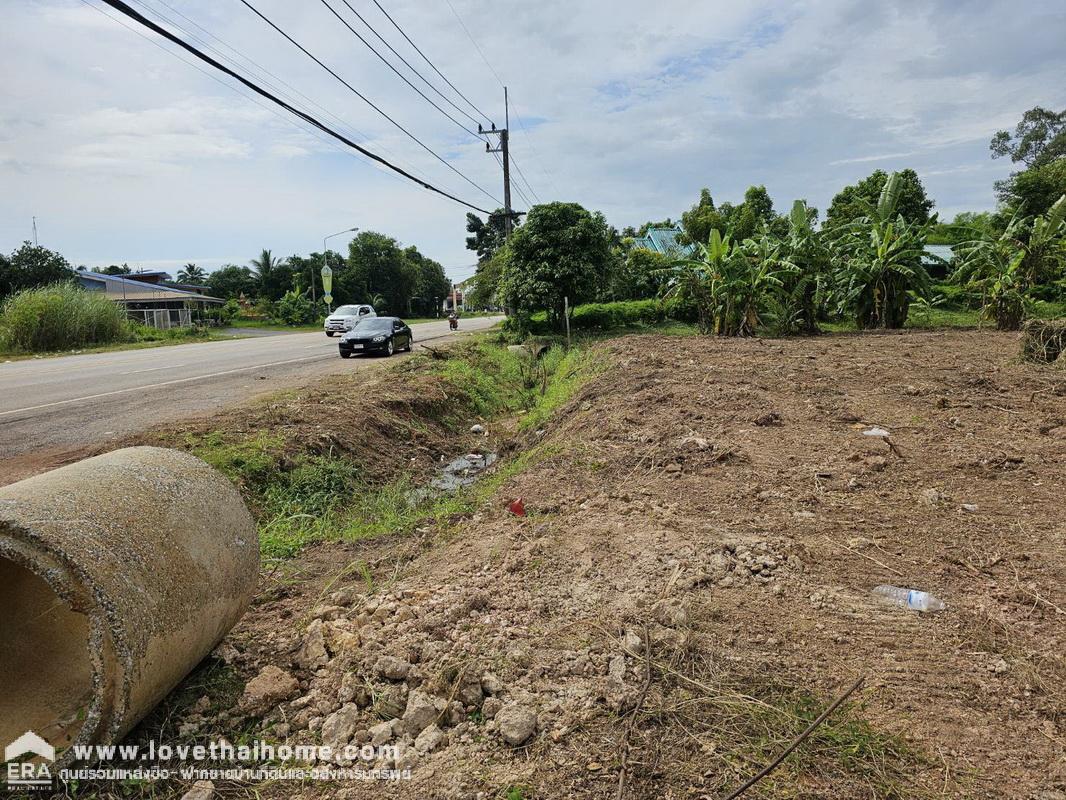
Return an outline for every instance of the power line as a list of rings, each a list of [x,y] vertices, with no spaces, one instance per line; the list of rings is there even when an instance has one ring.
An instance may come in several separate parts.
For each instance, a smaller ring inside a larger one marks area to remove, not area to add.
[[[441,78],[465,101],[490,124],[494,124],[493,120],[486,115],[471,101],[449,80],[411,39],[403,29],[383,7],[378,0],[373,0],[375,5],[412,47]]]
[[[282,36],[326,71],[372,108],[449,169],[461,177],[465,181],[496,202],[500,202],[497,198],[473,181],[425,144],[370,100],[358,90],[253,6],[246,0],[239,1],[248,8]],[[111,0],[103,0],[110,3]]]
[[[342,0],[345,6],[411,71],[428,87],[458,112],[475,124],[479,121],[457,105],[402,56],[347,0]]]
[[[495,77],[502,88],[504,84],[502,79],[493,67],[463,21],[450,0],[445,1],[458,21],[460,25],[486,65]]]
[[[506,89],[505,83],[490,62],[450,0],[445,0],[448,6],[485,64],[501,86]],[[549,179],[554,187],[554,182],[544,165],[527,131],[520,115],[516,109],[515,114],[523,134],[533,150],[535,158],[540,162],[541,169]],[[522,177],[530,191],[534,193],[532,187],[522,174]],[[516,169],[521,176],[521,169],[515,164]]]
[[[482,213],[491,213],[416,177],[407,171],[365,148],[306,113],[298,109],[229,68],[149,19],[121,0],[101,0],[106,4],[182,48],[201,60],[239,82],[259,95],[271,101],[280,107],[378,163],[431,191]]]
[[[478,134],[452,116],[417,87],[391,63],[345,20],[332,6],[327,0],[319,1],[361,42],[412,89],[442,114],[467,133],[478,139]],[[349,5],[348,7],[358,16],[357,12]]]
[[[309,106],[315,108],[364,140],[370,140],[374,138],[356,128],[348,121],[330,111],[271,71],[232,46],[168,3],[164,0],[154,0],[157,4],[162,5],[245,62],[253,68],[243,67],[254,75],[259,71],[258,79],[282,97],[286,97],[286,92],[278,88],[278,84],[287,88],[289,92],[288,100],[295,105],[294,95],[302,99]],[[174,27],[230,63],[236,68],[242,68],[236,59],[227,56],[217,48],[197,36],[191,31],[156,9],[153,9],[154,13]],[[402,164],[404,160],[379,143],[378,148]],[[424,179],[430,180],[422,171],[408,163],[403,165]],[[288,117],[282,115],[274,109],[270,111],[299,129],[299,126]],[[351,152],[330,140],[330,145],[342,152]],[[264,108],[268,107],[242,93],[237,93],[249,99]],[[144,0],[134,0],[142,7],[147,8]],[[210,75],[215,80],[232,89],[233,87]],[[109,17],[131,30],[133,29],[113,17]],[[263,77],[264,74],[277,83],[272,84],[270,80]],[[315,131],[316,136],[322,138],[321,132]],[[143,38],[147,38],[142,33],[136,32]],[[183,63],[193,64],[182,58]],[[199,68],[194,67],[202,72],[207,73]]]

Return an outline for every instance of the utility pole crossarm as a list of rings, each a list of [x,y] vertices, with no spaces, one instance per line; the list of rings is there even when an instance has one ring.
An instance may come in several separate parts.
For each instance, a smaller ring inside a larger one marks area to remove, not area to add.
[[[479,124],[479,133],[486,135],[498,135],[498,147],[493,148],[486,142],[486,152],[501,154],[504,188],[504,228],[505,238],[509,238],[513,230],[513,222],[517,214],[512,210],[511,201],[511,192],[509,146],[509,116],[507,87],[504,87],[505,103],[505,126],[501,129],[497,129],[493,123],[492,129],[486,130]]]

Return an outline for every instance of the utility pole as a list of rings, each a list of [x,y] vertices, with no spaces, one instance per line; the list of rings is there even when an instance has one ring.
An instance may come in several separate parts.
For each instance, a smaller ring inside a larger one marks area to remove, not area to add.
[[[38,238],[36,220],[35,216],[32,217],[33,238],[35,247],[38,246]]]
[[[505,127],[498,130],[493,122],[491,129],[486,130],[479,124],[479,133],[498,136],[498,146],[494,149],[486,141],[486,153],[500,153],[503,170],[504,194],[504,226],[505,238],[509,238],[513,230],[513,222],[515,215],[511,206],[511,189],[509,156],[508,152],[509,142],[509,112],[507,87],[504,87],[505,111]]]

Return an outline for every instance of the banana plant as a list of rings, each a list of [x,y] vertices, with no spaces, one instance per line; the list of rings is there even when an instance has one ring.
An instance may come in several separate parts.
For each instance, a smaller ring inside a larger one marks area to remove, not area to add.
[[[902,328],[906,320],[911,299],[929,296],[931,280],[923,262],[930,223],[918,224],[906,221],[897,211],[901,185],[898,173],[893,173],[886,182],[876,204],[868,206],[866,215],[843,227],[830,246],[837,262],[834,272],[834,291],[838,312],[853,316],[859,328]]]
[[[980,292],[982,300],[982,314],[1002,330],[1018,330],[1024,319],[1025,305],[1031,290],[1037,284],[1054,280],[1062,275],[1066,259],[1066,194],[1045,214],[1032,219],[1015,215],[1002,233],[997,236],[986,235],[960,244],[955,250],[960,264],[952,276],[953,281]]]
[[[768,236],[736,243],[713,228],[706,244],[698,243],[696,256],[676,260],[668,272],[666,296],[683,296],[695,303],[701,332],[725,336],[750,336],[755,334],[761,323],[761,315],[775,293],[781,290],[783,274],[791,268],[781,256],[778,246]]]

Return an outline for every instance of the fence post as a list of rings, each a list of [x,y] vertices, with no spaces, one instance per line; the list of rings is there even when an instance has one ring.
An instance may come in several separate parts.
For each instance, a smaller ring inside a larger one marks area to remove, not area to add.
[[[568,297],[564,295],[564,317],[566,330],[567,344],[568,350],[571,345],[571,338],[569,314],[569,308]]]

